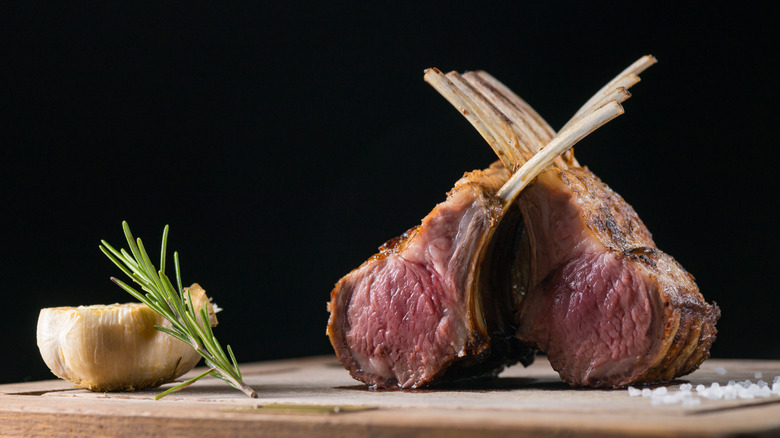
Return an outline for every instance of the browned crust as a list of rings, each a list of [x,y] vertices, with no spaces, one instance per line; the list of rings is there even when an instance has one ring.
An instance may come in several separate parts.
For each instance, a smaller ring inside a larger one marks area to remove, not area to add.
[[[612,190],[595,175],[586,168],[578,168],[574,167],[566,171],[552,169],[568,187],[572,193],[579,201],[582,209],[581,215],[588,227],[596,236],[601,243],[609,250],[622,252],[628,255],[641,255],[646,248],[650,253],[656,248],[652,236],[633,208],[618,194]]]
[[[651,280],[658,284],[664,309],[664,330],[661,341],[658,358],[636,381],[641,382],[667,381],[692,372],[709,356],[709,351],[717,332],[715,325],[720,315],[719,308],[706,302],[692,276],[673,258],[656,247],[651,235],[633,208],[586,168],[573,168],[568,171],[561,171],[562,178],[583,201],[582,215],[589,228],[604,246],[611,251],[617,251],[641,265]],[[575,176],[578,183],[574,183],[572,178],[566,178],[566,174]]]
[[[717,334],[716,323],[720,316],[720,309],[714,304],[708,304],[700,292],[692,275],[670,256],[657,248],[649,231],[631,206],[586,168],[571,168],[567,170],[549,169],[548,172],[554,172],[577,200],[580,208],[580,216],[593,236],[609,251],[617,252],[636,263],[636,268],[642,270],[650,283],[657,287],[659,300],[658,305],[659,331],[648,354],[656,356],[648,361],[647,369],[633,380],[613,385],[607,383],[599,386],[622,386],[633,383],[647,383],[670,380],[696,370],[702,362],[709,357],[710,348]]]
[[[717,333],[716,324],[720,316],[720,310],[716,304],[708,304],[697,287],[692,276],[670,256],[660,251],[653,265],[647,264],[649,274],[659,285],[664,306],[665,322],[661,348],[657,359],[637,381],[645,383],[670,380],[693,372],[709,357],[711,345],[715,340]]]
[[[453,358],[440,366],[439,372],[422,384],[428,384],[444,380],[451,380],[479,375],[495,373],[506,365],[522,359],[529,364],[528,349],[523,348],[521,352],[514,351],[520,347],[514,339],[514,330],[505,332],[503,337],[498,333],[500,325],[492,322],[487,325],[479,279],[479,269],[470,269],[464,281],[466,300],[469,304],[467,318],[470,334],[467,341],[465,355]],[[341,279],[331,292],[331,299],[327,306],[330,316],[326,332],[338,358],[354,378],[370,385],[389,387],[397,385],[394,381],[365,373],[359,367],[357,360],[352,355],[343,335],[348,328],[344,313],[349,304],[353,290],[352,278],[354,273],[369,264],[381,263],[384,258],[394,254],[399,254],[425,231],[425,218],[423,224],[412,228],[401,235],[384,243],[376,254]],[[481,198],[485,216],[489,222],[488,229],[476,244],[477,252],[471,255],[473,261],[469,265],[480,264],[493,234],[503,215],[503,201],[496,197],[496,193],[510,175],[499,161],[484,170],[476,170],[465,174],[448,194],[448,198],[462,190],[474,191],[475,199]],[[436,214],[441,205],[436,206],[426,218]]]

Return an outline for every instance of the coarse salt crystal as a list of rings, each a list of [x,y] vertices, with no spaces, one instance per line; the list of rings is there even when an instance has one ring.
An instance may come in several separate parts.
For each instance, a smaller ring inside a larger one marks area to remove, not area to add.
[[[733,400],[737,398],[738,392],[738,386],[736,385],[728,385],[728,386],[724,388],[723,398],[726,400]]]
[[[661,397],[662,402],[665,404],[675,404],[681,401],[681,398],[675,395],[665,395]]]
[[[695,397],[687,397],[682,400],[682,405],[687,407],[700,405],[701,404],[701,400],[699,398]]]
[[[713,382],[710,387],[703,392],[702,395],[707,398],[713,400],[717,400],[723,398],[725,390],[721,388],[719,382]]]
[[[748,387],[747,391],[751,394],[757,397],[765,398],[771,396],[771,390],[766,386],[760,386],[757,384],[753,384]]]
[[[714,369],[717,374],[721,375],[725,375],[727,372],[727,371],[724,367],[720,366],[716,366]]]
[[[763,376],[762,372],[758,371],[760,372],[755,372],[754,377],[757,379],[759,379],[763,377]]]
[[[739,398],[744,399],[753,399],[755,398],[754,394],[750,393],[747,389],[741,389],[743,390],[739,390],[738,393]]]
[[[628,387],[629,396],[635,396],[650,397],[653,406],[664,405],[681,404],[686,407],[696,406],[702,404],[702,399],[717,400],[731,400],[740,399],[749,400],[757,398],[766,398],[780,395],[780,376],[775,376],[772,385],[763,380],[759,380],[755,383],[748,379],[738,382],[730,379],[726,385],[722,385],[718,382],[712,382],[709,387],[703,384],[697,384],[693,393],[694,386],[690,383],[680,384],[676,391],[673,387],[658,387],[652,390],[648,388],[639,389],[634,387]]]

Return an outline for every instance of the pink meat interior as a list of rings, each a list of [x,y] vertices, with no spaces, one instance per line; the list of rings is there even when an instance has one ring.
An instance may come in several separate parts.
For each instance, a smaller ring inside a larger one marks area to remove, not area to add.
[[[450,313],[459,305],[451,294],[447,293],[436,274],[432,273],[423,265],[415,263],[405,263],[393,256],[379,269],[366,278],[354,292],[347,316],[349,327],[358,328],[346,331],[347,342],[352,346],[352,354],[364,372],[388,377],[402,387],[414,387],[417,382],[431,378],[430,373],[438,370],[441,358],[455,355],[456,344],[461,337],[457,325],[452,322]]]
[[[384,257],[371,261],[351,274],[352,282],[351,298],[347,307],[344,328],[346,344],[364,376],[375,376],[380,386],[418,387],[442,371],[447,363],[464,352],[469,331],[467,302],[464,293],[465,279],[476,251],[475,243],[484,235],[488,222],[484,208],[471,190],[463,190],[454,194],[426,218],[417,235],[404,246],[403,251],[389,253]]]
[[[657,292],[648,290],[648,283],[643,273],[637,270],[620,255],[612,252],[582,253],[546,278],[525,304],[526,330],[542,350],[546,351],[554,368],[572,384],[586,386],[601,386],[602,382],[610,382],[609,386],[629,381],[646,369],[649,360],[655,357],[652,353],[654,342],[660,335],[654,332],[663,326],[655,322],[660,312]]]

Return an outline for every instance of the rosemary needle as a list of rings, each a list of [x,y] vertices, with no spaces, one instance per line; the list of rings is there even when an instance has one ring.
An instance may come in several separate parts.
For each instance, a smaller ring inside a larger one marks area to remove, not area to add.
[[[165,273],[167,250],[168,225],[164,227],[160,256],[160,270],[155,269],[140,238],[134,239],[127,222],[123,221],[122,225],[130,252],[124,249],[118,251],[103,239],[99,249],[146,293],[140,292],[117,278],[111,277],[111,280],[140,301],[171,322],[171,328],[154,326],[159,330],[192,346],[204,359],[208,370],[198,376],[159,394],[155,399],[159,399],[172,392],[180,390],[207,375],[221,379],[233,387],[256,399],[258,394],[242,381],[241,373],[231,347],[227,346],[228,358],[212,331],[206,306],[200,309],[193,308],[189,290],[182,287],[178,254],[174,251],[174,259],[177,287],[173,285]]]

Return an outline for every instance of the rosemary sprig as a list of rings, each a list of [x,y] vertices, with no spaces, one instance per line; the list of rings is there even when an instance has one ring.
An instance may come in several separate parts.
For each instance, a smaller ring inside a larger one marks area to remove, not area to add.
[[[167,240],[169,228],[167,224],[163,232],[160,259],[160,270],[154,268],[140,238],[134,239],[127,222],[123,221],[122,225],[130,251],[123,249],[118,251],[105,241],[101,240],[100,250],[146,293],[140,292],[113,276],[111,280],[171,323],[171,328],[154,325],[159,330],[192,346],[204,359],[209,370],[183,383],[158,394],[154,399],[159,399],[172,392],[178,391],[207,375],[219,378],[253,398],[257,398],[256,392],[242,381],[241,373],[231,348],[227,346],[228,357],[213,334],[206,305],[200,309],[193,309],[190,291],[182,286],[178,253],[174,252],[174,260],[177,284],[176,289],[164,272],[167,255]]]

